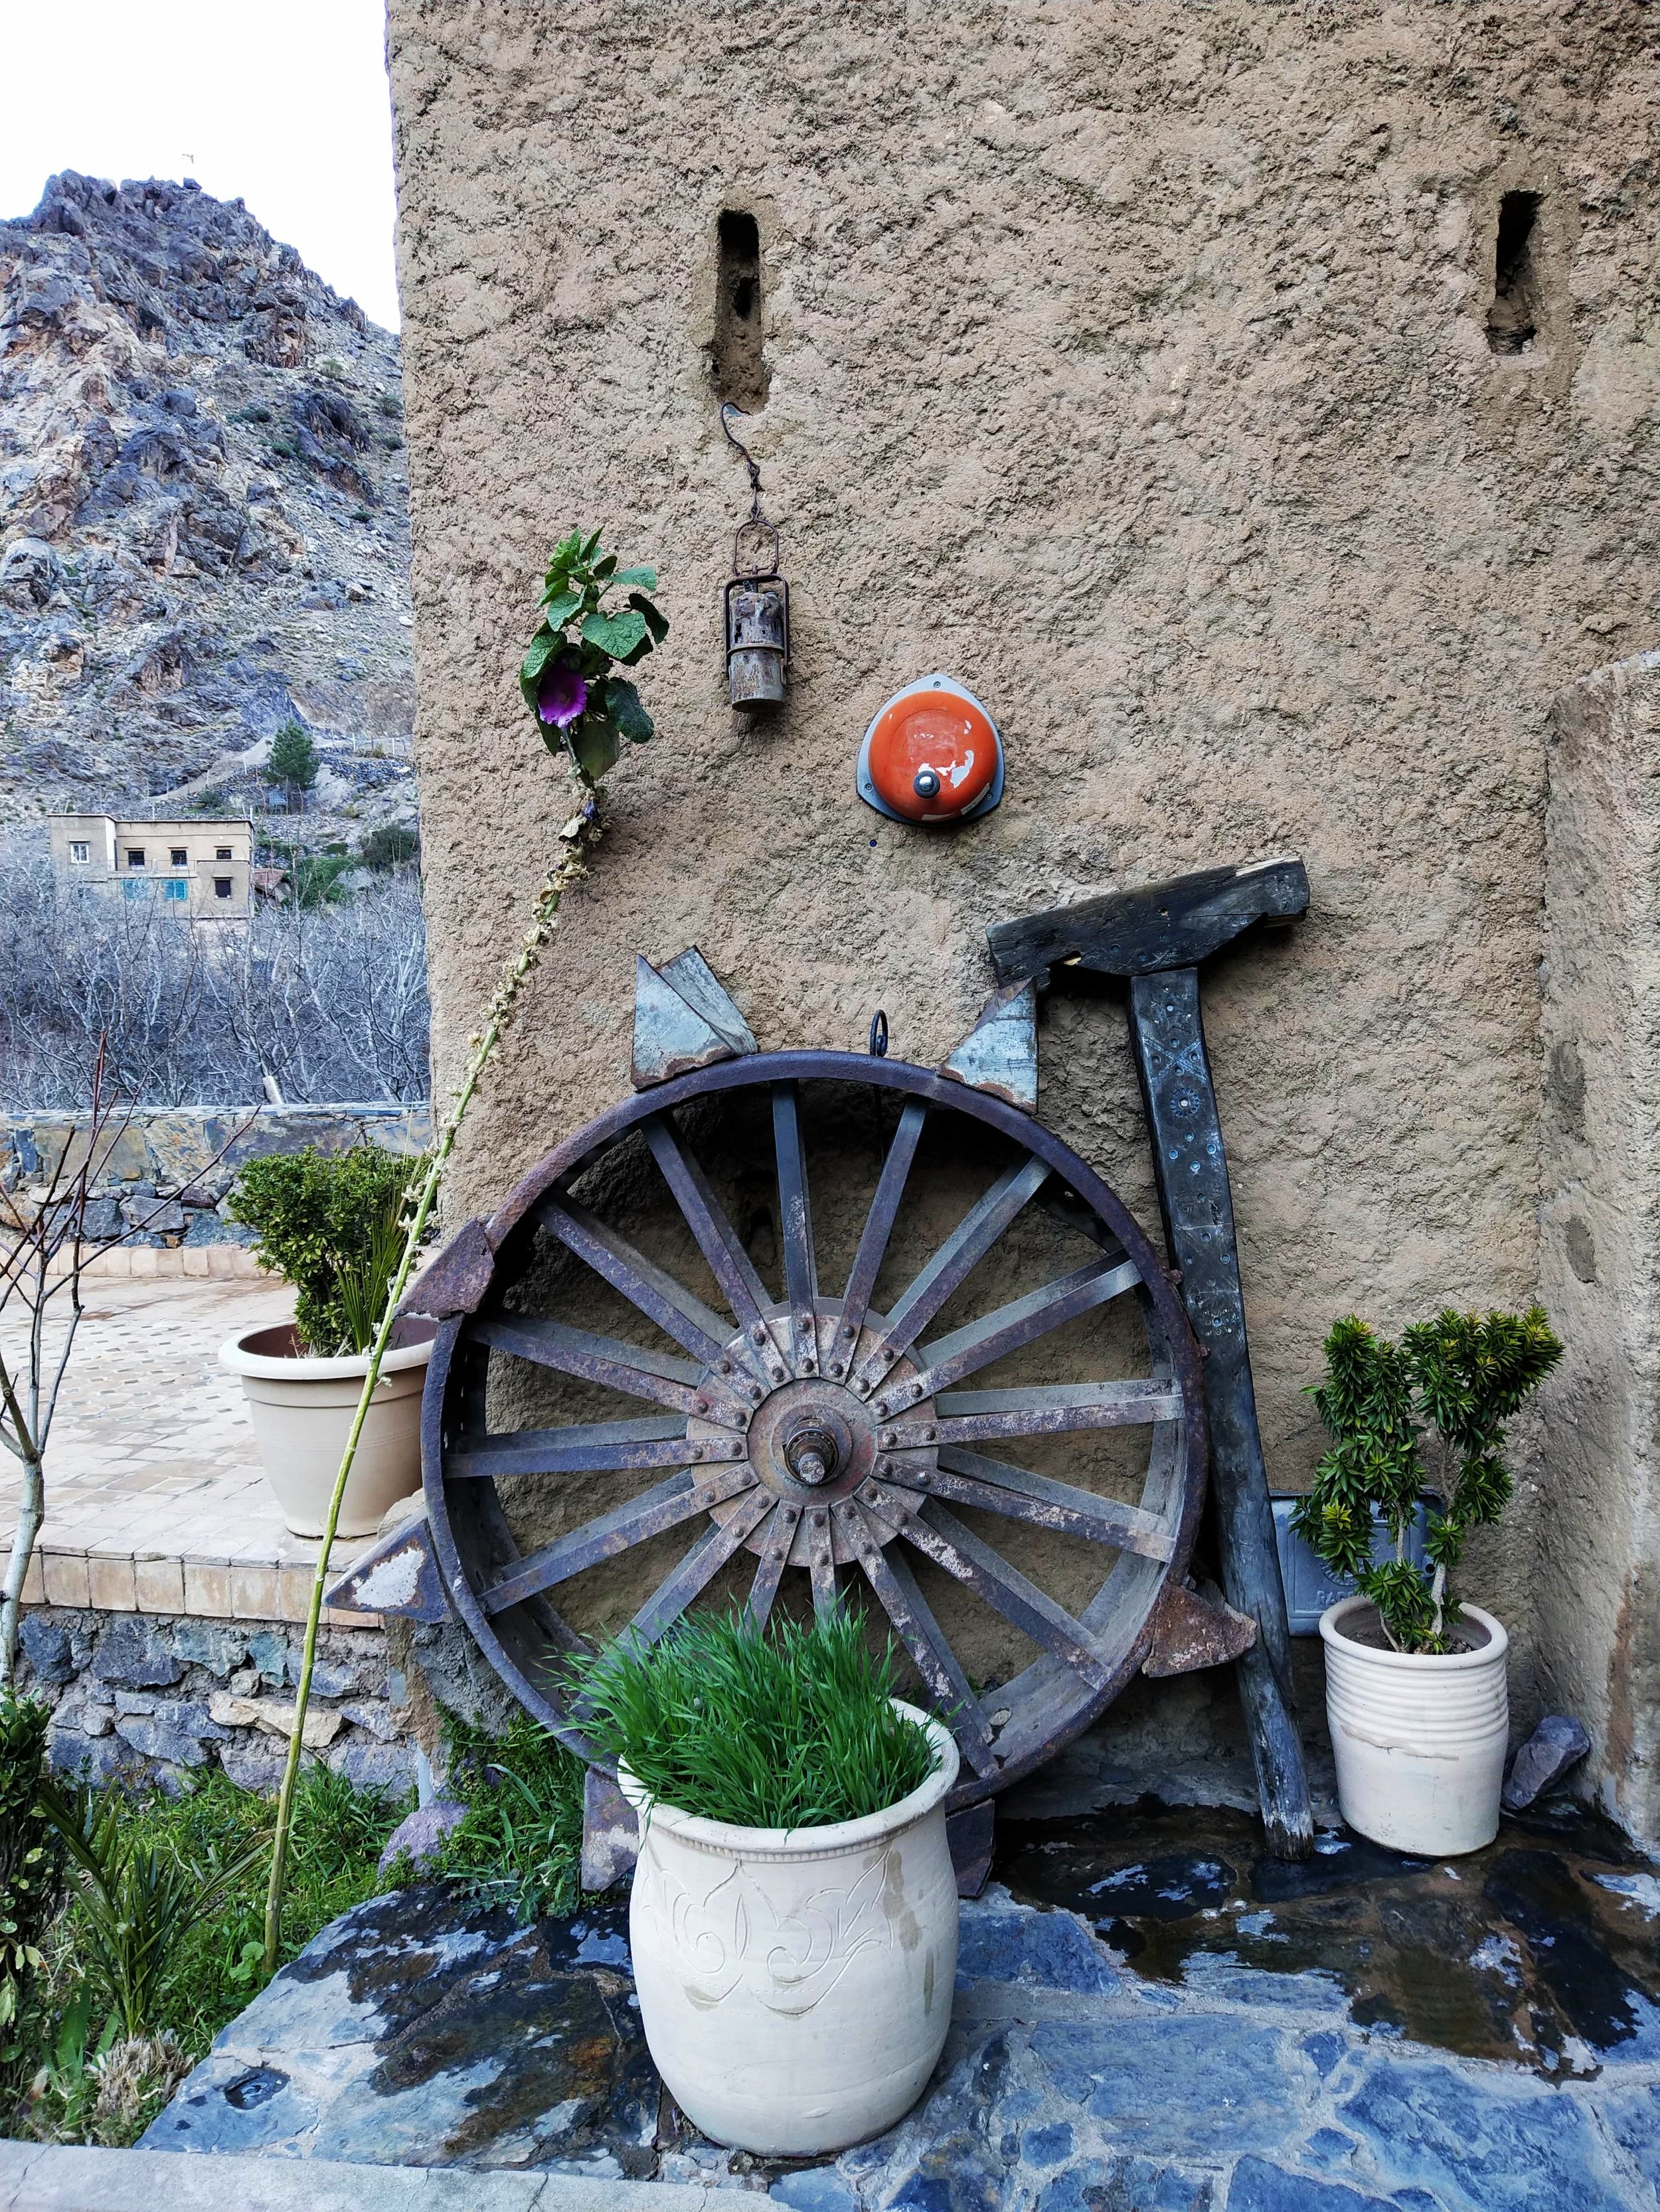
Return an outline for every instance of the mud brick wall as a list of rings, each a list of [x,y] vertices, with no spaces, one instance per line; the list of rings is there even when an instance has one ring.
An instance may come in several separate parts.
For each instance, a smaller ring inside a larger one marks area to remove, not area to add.
[[[1314,909],[1297,931],[1217,966],[1207,994],[1271,1479],[1295,1487],[1320,1448],[1304,1386],[1331,1319],[1355,1309],[1392,1330],[1442,1302],[1523,1304],[1537,1287],[1541,908],[1547,710],[1564,684],[1654,641],[1651,479],[1653,64],[1645,13],[1616,0],[1434,6],[871,0],[501,10],[482,0],[391,0],[420,702],[417,739],[439,1074],[453,1077],[568,809],[514,682],[550,548],[573,518],[610,526],[626,557],[659,564],[673,636],[642,672],[659,733],[612,777],[610,830],[462,1141],[450,1214],[492,1205],[520,1170],[626,1089],[633,960],[699,942],[766,1045],[860,1045],[880,1002],[898,1055],[931,1064],[965,1031],[990,984],[987,922],[1114,885],[1292,848],[1308,860]],[[793,589],[791,702],[773,721],[744,720],[725,704],[719,592],[747,486],[716,420],[717,225],[723,210],[752,213],[760,234],[764,403],[750,422]],[[1004,726],[1009,789],[1001,810],[963,833],[931,835],[877,819],[853,793],[858,738],[891,690],[939,665],[975,687]],[[1054,998],[1042,1024],[1043,1115],[1154,1220],[1144,1133],[1120,1017],[1111,1003]],[[1503,1535],[1472,1549],[1465,1581],[1516,1632],[1517,1719],[1530,1717],[1534,1492]],[[1517,193],[1536,199],[1526,267],[1499,296],[1500,209]]]

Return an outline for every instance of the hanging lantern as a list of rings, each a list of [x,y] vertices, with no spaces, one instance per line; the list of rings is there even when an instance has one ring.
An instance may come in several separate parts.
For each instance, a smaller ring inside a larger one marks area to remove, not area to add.
[[[948,677],[938,672],[903,688],[874,716],[865,735],[858,764],[857,789],[867,804],[891,818],[936,826],[964,822],[988,813],[1001,801],[1004,780],[1003,749],[996,724],[973,694]]]
[[[745,412],[728,401],[723,404],[720,415],[726,436],[745,459],[751,484],[751,513],[733,534],[733,574],[724,588],[723,610],[729,702],[735,709],[751,711],[781,704],[786,697],[786,671],[789,650],[788,586],[779,570],[779,532],[760,509],[760,470],[745,447],[733,434],[727,416]]]

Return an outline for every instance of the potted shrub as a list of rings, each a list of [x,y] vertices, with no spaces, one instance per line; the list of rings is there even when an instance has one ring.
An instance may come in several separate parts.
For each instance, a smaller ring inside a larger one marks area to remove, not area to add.
[[[892,1695],[892,1655],[873,1658],[857,1619],[842,1614],[809,1629],[783,1623],[763,1632],[742,1614],[682,1622],[654,1649],[626,1638],[576,1667],[576,1709],[592,1746],[617,1762],[620,1785],[638,1812],[642,1836],[629,1908],[633,1964],[645,2035],[661,2077],[689,2118],[714,2141],[773,2156],[823,2155],[882,2132],[916,2101],[935,2066],[948,2028],[955,1975],[958,1901],[946,1832],[945,1801],[958,1773],[958,1751],[946,1728]]]
[[[1480,1849],[1496,1835],[1508,1731],[1505,1629],[1474,1604],[1449,1605],[1447,1583],[1472,1528],[1497,1521],[1511,1493],[1511,1478],[1499,1454],[1506,1424],[1562,1352],[1540,1306],[1523,1314],[1462,1315],[1449,1308],[1389,1343],[1353,1316],[1336,1322],[1325,1342],[1326,1378],[1310,1392],[1333,1442],[1293,1517],[1297,1531],[1329,1565],[1354,1582],[1357,1595],[1329,1607],[1319,1623],[1326,1656],[1327,1706],[1342,1816],[1358,1832],[1395,1849],[1444,1856]],[[1429,1493],[1424,1565],[1407,1558],[1407,1540],[1421,1493]],[[1393,1557],[1374,1558],[1375,1531],[1380,1524],[1393,1545]]]
[[[290,1282],[297,1293],[295,1322],[246,1332],[222,1347],[221,1364],[241,1376],[263,1466],[291,1532],[311,1538],[322,1536],[331,1492],[368,1367],[368,1354],[404,1247],[404,1197],[425,1164],[364,1145],[334,1156],[307,1150],[255,1158],[243,1166],[227,1206],[231,1218],[254,1230],[258,1263]],[[337,1534],[349,1537],[373,1534],[388,1506],[420,1487],[420,1400],[435,1324],[415,1320],[399,1324],[385,1358],[345,1491]]]

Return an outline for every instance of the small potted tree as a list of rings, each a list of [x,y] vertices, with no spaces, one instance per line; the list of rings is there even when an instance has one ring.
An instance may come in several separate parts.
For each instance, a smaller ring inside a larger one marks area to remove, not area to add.
[[[1511,1495],[1512,1480],[1499,1454],[1506,1424],[1554,1365],[1563,1350],[1540,1306],[1522,1314],[1442,1312],[1389,1343],[1353,1316],[1337,1322],[1325,1341],[1326,1378],[1310,1393],[1333,1440],[1293,1517],[1295,1528],[1328,1565],[1354,1582],[1356,1595],[1329,1607],[1319,1624],[1326,1656],[1327,1706],[1342,1817],[1357,1832],[1395,1849],[1444,1856],[1480,1849],[1496,1835],[1508,1729],[1505,1631],[1494,1617],[1468,1602],[1450,1607],[1447,1583],[1472,1528],[1497,1521]],[[1408,1540],[1422,1493],[1429,1493],[1424,1565],[1408,1558]],[[1381,1523],[1394,1555],[1375,1558],[1376,1532]]]
[[[364,1144],[336,1156],[306,1151],[259,1157],[243,1166],[228,1204],[231,1218],[254,1230],[258,1264],[289,1281],[297,1293],[295,1322],[246,1332],[222,1347],[221,1364],[241,1376],[265,1472],[292,1533],[315,1539],[323,1534],[333,1485],[358,1404],[389,1281],[398,1267],[404,1243],[404,1200],[426,1164]],[[413,1320],[399,1323],[385,1358],[344,1493],[337,1534],[348,1537],[373,1534],[388,1507],[420,1487],[420,1400],[436,1325]]]
[[[892,1655],[873,1656],[858,1619],[843,1613],[809,1629],[782,1623],[764,1631],[740,1614],[683,1620],[655,1648],[626,1637],[575,1668],[575,1711],[593,1748],[617,1762],[620,1785],[639,1814],[642,1835],[630,1905],[630,1947],[645,2036],[660,2073],[682,2109],[713,2140],[772,2156],[824,2155],[882,2132],[916,2101],[936,2063],[949,2027],[957,1954],[958,1896],[945,1826],[945,1802],[958,1772],[957,1747],[946,1727],[892,1695]]]

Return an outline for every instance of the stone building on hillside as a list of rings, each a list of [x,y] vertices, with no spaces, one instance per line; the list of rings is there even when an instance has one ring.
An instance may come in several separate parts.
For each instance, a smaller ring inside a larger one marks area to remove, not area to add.
[[[52,816],[48,827],[55,884],[65,891],[88,890],[114,897],[158,901],[164,915],[198,922],[246,922],[252,913],[255,885],[252,862],[253,829],[250,819],[117,819],[107,816],[65,814]]]
[[[1645,994],[1660,964],[1641,777],[1657,688],[1652,480],[1655,69],[1651,23],[1628,0],[1540,0],[1526,8],[1108,0],[794,0],[644,13],[595,1],[507,15],[479,0],[391,0],[421,712],[417,740],[439,1076],[450,1078],[531,901],[569,800],[520,704],[514,677],[554,538],[577,518],[660,569],[672,635],[641,673],[658,733],[610,779],[610,829],[459,1148],[451,1218],[494,1206],[518,1172],[627,1091],[634,962],[700,945],[764,1046],[861,1045],[880,1005],[900,1057],[933,1066],[969,1029],[992,983],[987,925],[1111,887],[1292,850],[1307,860],[1313,905],[1296,931],[1219,964],[1206,987],[1270,1477],[1297,1489],[1321,1447],[1305,1387],[1332,1319],[1357,1310],[1392,1330],[1437,1307],[1551,1303],[1570,1352],[1542,1397],[1512,1515],[1470,1553],[1463,1578],[1511,1627],[1514,1723],[1566,1705],[1592,1729],[1591,1785],[1631,1828],[1660,1837],[1653,1304],[1659,1222]],[[938,668],[970,685],[1002,726],[1008,787],[998,810],[945,833],[879,819],[854,789],[860,735],[893,690]],[[1043,1011],[1041,1117],[1157,1223],[1134,1070],[1113,1009],[1055,992]],[[743,404],[792,589],[789,702],[769,720],[727,707],[720,596],[748,486],[718,416],[723,398]],[[1103,1723],[1102,1757],[1140,1730],[1196,1754],[1227,1722],[1213,1676],[1127,1695]]]

